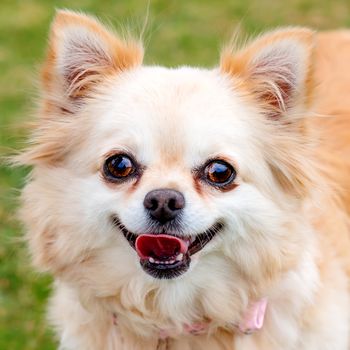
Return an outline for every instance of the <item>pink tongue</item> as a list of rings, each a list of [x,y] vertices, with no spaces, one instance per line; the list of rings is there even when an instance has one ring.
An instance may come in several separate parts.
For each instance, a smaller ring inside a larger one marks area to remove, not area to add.
[[[141,259],[147,259],[150,257],[160,260],[165,260],[174,257],[180,253],[186,254],[188,250],[188,243],[180,238],[169,235],[163,234],[156,235],[152,234],[142,234],[137,237],[135,244],[136,251]]]

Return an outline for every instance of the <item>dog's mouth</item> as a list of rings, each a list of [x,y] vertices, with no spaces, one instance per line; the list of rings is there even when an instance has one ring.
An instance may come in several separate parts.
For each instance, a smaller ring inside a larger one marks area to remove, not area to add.
[[[154,277],[160,279],[169,279],[177,277],[181,275],[188,270],[191,260],[191,256],[204,248],[223,227],[222,223],[217,222],[204,232],[192,237],[173,234],[169,234],[165,232],[159,233],[135,234],[129,231],[122,225],[118,219],[114,219],[114,222],[121,231],[130,244],[136,251],[140,259],[140,263],[145,272]]]

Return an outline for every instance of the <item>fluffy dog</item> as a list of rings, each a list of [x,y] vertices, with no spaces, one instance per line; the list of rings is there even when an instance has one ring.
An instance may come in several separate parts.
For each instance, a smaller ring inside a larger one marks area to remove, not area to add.
[[[349,350],[349,242],[350,98],[350,35],[347,31],[319,34],[303,28],[287,28],[267,33],[238,50],[229,47],[222,52],[220,64],[214,69],[182,67],[174,69],[142,65],[143,51],[140,42],[120,39],[90,16],[60,10],[52,24],[47,59],[42,72],[41,111],[29,147],[19,157],[19,161],[34,167],[23,193],[22,216],[35,266],[54,275],[55,281],[49,314],[60,340],[60,349],[103,350],[203,349],[268,350]]]

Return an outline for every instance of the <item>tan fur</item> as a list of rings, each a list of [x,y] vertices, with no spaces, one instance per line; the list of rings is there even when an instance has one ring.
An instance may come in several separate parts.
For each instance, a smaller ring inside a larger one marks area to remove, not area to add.
[[[254,80],[253,82],[248,78],[250,73],[248,66],[253,56],[266,46],[283,39],[296,39],[301,42],[306,46],[310,47],[314,45],[314,34],[311,30],[304,28],[291,28],[291,30],[283,32],[277,31],[261,37],[251,45],[242,49],[237,52],[237,48],[234,46],[225,48],[222,53],[220,63],[220,69],[224,72],[236,77],[243,78],[240,82],[241,87],[246,91],[260,93],[262,93],[256,90],[260,82]],[[304,101],[308,104],[313,88],[312,67],[308,66],[308,72],[305,77],[306,88],[303,97]],[[312,55],[311,49],[308,54]],[[265,103],[267,101],[261,101],[261,103]]]
[[[72,26],[83,26],[101,38],[106,43],[110,50],[108,59],[113,63],[108,66],[107,64],[95,67],[90,76],[87,71],[87,77],[82,77],[76,82],[78,86],[72,89],[75,97],[81,96],[84,92],[88,85],[96,83],[95,79],[112,74],[119,71],[131,68],[138,65],[142,62],[143,54],[143,50],[139,43],[132,41],[128,42],[124,42],[108,31],[103,28],[96,20],[90,17],[67,11],[60,11],[57,15],[52,25],[51,32],[51,36],[49,40],[50,44],[45,65],[42,72],[42,80],[44,89],[49,91],[58,79],[55,75],[55,68],[53,67],[56,63],[57,55],[57,46],[59,41],[62,40],[62,33],[61,28]],[[80,91],[80,87],[84,89],[83,91]]]
[[[350,74],[347,63],[350,58],[350,33],[346,31],[322,33],[318,37],[316,52],[315,80],[320,84],[316,87],[315,110],[320,114],[320,118],[313,119],[312,127],[320,139],[316,152],[319,162],[326,166],[325,173],[330,185],[335,188],[339,200],[334,203],[325,196],[323,212],[316,221],[318,226],[324,234],[323,240],[325,244],[323,254],[328,255],[329,246],[333,246],[339,257],[345,262],[346,269],[350,272],[350,236],[349,232],[350,194],[350,106],[346,91],[350,83]],[[339,206],[346,208],[347,214],[339,210]],[[323,260],[323,264],[327,264],[327,260]]]
[[[67,120],[74,110],[73,105],[68,99],[81,99],[90,95],[97,84],[106,80],[110,76],[137,66],[141,64],[143,59],[143,49],[141,44],[134,40],[124,41],[106,29],[94,18],[69,11],[59,11],[52,24],[46,61],[42,68],[41,81],[44,94],[40,111],[41,118],[36,125],[33,143],[37,146],[31,148],[17,159],[31,165],[43,162],[54,164],[62,160],[65,150],[62,150],[62,144],[66,144],[67,129],[72,129],[72,125],[67,125]],[[82,71],[76,74],[68,86],[62,87],[62,78],[57,71],[58,47],[63,40],[64,30],[82,26],[103,41],[108,49],[102,61],[87,67],[76,67]]]
[[[316,111],[323,117],[321,122],[314,120],[313,127],[318,130],[321,136],[321,141],[319,145],[318,154],[322,161],[329,165],[329,175],[333,177],[334,181],[339,188],[339,192],[347,209],[350,214],[350,183],[349,179],[350,169],[350,120],[349,116],[350,110],[350,103],[347,97],[346,92],[350,83],[350,73],[347,63],[350,57],[350,35],[348,31],[333,32],[323,33],[318,36],[318,43],[316,52],[317,58],[315,72],[315,80],[319,82],[316,91],[317,94],[315,103]]]
[[[258,75],[255,76],[252,68],[254,59],[260,52],[264,48],[271,46],[276,42],[286,39],[292,44],[296,40],[305,45],[307,58],[305,56],[306,68],[303,85],[303,90],[298,92],[299,103],[303,104],[305,108],[309,106],[313,89],[313,65],[311,64],[315,39],[314,33],[310,30],[303,28],[292,28],[283,32],[277,31],[261,37],[239,51],[235,52],[235,48],[227,48],[222,52],[220,69],[234,78],[235,85],[245,96],[248,100],[259,104],[261,108],[274,113],[278,113],[280,109],[284,109],[287,107],[282,105],[273,85],[267,83],[266,77]],[[298,143],[292,144],[294,140],[290,137],[281,137],[278,144],[272,146],[280,153],[281,163],[285,161],[285,169],[279,168],[272,164],[271,169],[285,191],[298,191],[298,195],[304,196],[309,189],[316,175],[312,170],[313,163],[310,168],[308,165],[312,160],[313,155],[309,153],[308,163],[300,164],[303,160],[297,156],[302,152],[308,152],[307,145],[308,139],[307,122],[304,118],[295,123],[290,123],[287,119],[285,122],[286,136],[292,132],[293,124],[297,132],[305,135],[305,140],[298,139]],[[298,150],[294,156],[289,151],[294,148]],[[271,148],[269,152],[274,151]],[[290,173],[289,177],[286,172]]]
[[[185,68],[170,70],[154,67],[141,67],[142,49],[137,43],[122,41],[90,17],[69,12],[60,12],[53,23],[47,60],[43,70],[43,99],[38,124],[34,131],[31,147],[18,158],[20,162],[35,166],[29,182],[23,191],[22,216],[35,266],[54,274],[55,289],[50,308],[50,320],[59,335],[62,349],[107,350],[222,350],[345,350],[349,349],[350,309],[349,295],[350,251],[349,217],[350,209],[350,103],[347,98],[350,82],[350,35],[348,31],[316,34],[306,29],[291,28],[266,34],[238,52],[224,51],[219,69],[212,71]],[[159,280],[146,275],[139,265],[137,255],[116,227],[111,225],[110,215],[117,212],[126,227],[142,226],[142,202],[146,192],[156,188],[171,188],[185,193],[190,212],[187,224],[196,234],[207,228],[216,217],[224,218],[226,226],[204,249],[192,257],[191,269],[180,278]],[[142,177],[123,183],[108,183],[102,174],[104,161],[110,155],[120,151],[135,154],[143,164]],[[213,189],[196,174],[204,161],[216,157],[227,160],[237,170],[237,180],[224,190]],[[251,302],[268,296],[269,302],[264,328],[250,336],[239,333],[236,328]],[[204,335],[188,335],[184,327],[197,322],[208,324],[208,328]],[[96,51],[83,52],[69,46],[80,35]],[[268,63],[276,57],[281,66]],[[160,336],[163,331],[168,335],[165,340]]]

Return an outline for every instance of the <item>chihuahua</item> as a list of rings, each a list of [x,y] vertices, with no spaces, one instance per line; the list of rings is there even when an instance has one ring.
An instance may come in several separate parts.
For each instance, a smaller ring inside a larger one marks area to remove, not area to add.
[[[349,259],[350,167],[350,33],[346,31],[315,33],[309,29],[292,27],[269,32],[239,47],[227,46],[222,52],[219,65],[212,69],[186,67],[170,68],[143,65],[143,46],[138,40],[120,38],[92,17],[66,10],[58,12],[52,24],[46,61],[42,70],[40,108],[29,146],[17,158],[18,162],[32,166],[32,172],[22,194],[21,217],[25,225],[34,265],[54,276],[54,289],[49,308],[49,319],[57,333],[61,350],[205,350],[348,350],[350,345]]]

